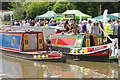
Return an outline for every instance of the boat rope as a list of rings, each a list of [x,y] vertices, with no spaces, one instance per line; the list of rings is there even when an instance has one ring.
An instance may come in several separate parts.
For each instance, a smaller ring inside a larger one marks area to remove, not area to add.
[[[113,40],[110,36],[109,37],[103,29],[102,29],[100,25],[99,26],[99,27],[106,37],[108,37],[112,42]]]

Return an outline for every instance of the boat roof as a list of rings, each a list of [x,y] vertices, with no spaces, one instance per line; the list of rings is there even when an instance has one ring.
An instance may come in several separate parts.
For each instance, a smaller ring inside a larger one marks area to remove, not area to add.
[[[0,31],[0,32],[5,33],[31,33],[38,32],[42,32],[40,31]]]
[[[66,34],[58,33],[55,33],[51,34],[51,35],[55,36],[53,35],[58,36],[84,36],[87,35],[82,33],[78,35],[68,34],[64,33]]]

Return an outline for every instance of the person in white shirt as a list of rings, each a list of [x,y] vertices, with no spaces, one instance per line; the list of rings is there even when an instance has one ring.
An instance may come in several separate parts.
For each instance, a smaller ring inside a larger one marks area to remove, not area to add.
[[[23,26],[26,26],[26,22],[27,21],[23,20],[22,21]]]
[[[27,27],[30,26],[28,19],[26,25]]]
[[[118,32],[119,20],[116,20],[114,26],[113,25],[114,29],[114,38],[116,38],[118,33]]]
[[[64,27],[64,19],[60,20],[60,23],[61,27]]]
[[[46,21],[45,27],[48,27],[49,23],[50,22]]]
[[[79,21],[78,27],[79,27],[80,32],[82,32],[82,21]]]
[[[16,27],[18,23],[17,20],[15,20],[14,24]]]
[[[91,33],[92,24],[90,23],[92,23],[91,20],[88,20],[88,24],[86,25],[87,33]]]
[[[38,25],[36,21],[34,27],[38,27]]]
[[[60,22],[57,22],[57,27],[61,27]]]
[[[99,32],[99,26],[97,21],[94,21],[91,29],[92,30],[92,34],[98,34]]]

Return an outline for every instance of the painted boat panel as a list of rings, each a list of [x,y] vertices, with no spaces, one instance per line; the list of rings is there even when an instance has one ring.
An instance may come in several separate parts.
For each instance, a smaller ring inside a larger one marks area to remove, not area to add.
[[[43,33],[41,32],[0,32],[0,41],[1,39],[0,45],[0,49],[6,50],[9,51],[21,52],[24,51],[32,51],[45,50],[45,46],[44,42]],[[33,35],[31,34],[36,34],[36,40],[37,38],[36,45],[37,45],[36,49],[29,49],[29,44],[30,46],[29,41],[29,35]],[[25,35],[26,35],[26,33],[28,37],[27,39]]]
[[[17,34],[17,35],[10,33],[1,33],[0,36],[1,41],[0,46],[2,49],[6,49],[16,51],[21,51],[22,39],[22,34]]]
[[[36,59],[48,59],[61,58],[62,57],[61,54],[52,54],[48,53],[50,54],[42,54],[44,55],[41,54],[33,55],[33,58]]]
[[[3,38],[3,42],[2,40],[3,44],[3,47],[16,49],[20,49],[20,47],[21,39],[22,35],[4,35]]]
[[[50,42],[51,40],[51,44],[49,45],[57,47],[70,48],[76,47],[80,47],[83,45],[80,45],[83,41],[84,36],[82,35],[77,35],[79,36],[75,35],[74,36],[72,35],[63,35],[58,34],[54,35],[51,35]],[[78,42],[77,44],[78,39],[80,41],[81,39],[81,43]]]
[[[118,53],[119,55],[118,48],[118,39],[116,38],[114,38],[112,43],[111,44],[111,48],[109,56],[109,59],[118,59]]]
[[[85,47],[81,49],[79,48],[72,48],[70,49],[70,53],[68,54],[72,54],[79,55],[77,54],[81,55],[85,55],[98,52],[100,51],[107,50],[109,49],[109,45],[103,45],[99,46],[95,46],[86,48]]]
[[[95,52],[90,54],[84,55],[79,55],[82,56],[101,56],[108,55],[108,50],[109,52],[108,48],[107,50]]]

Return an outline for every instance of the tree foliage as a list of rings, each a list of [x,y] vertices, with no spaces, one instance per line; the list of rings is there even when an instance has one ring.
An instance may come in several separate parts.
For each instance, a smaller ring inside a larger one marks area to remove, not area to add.
[[[70,10],[75,9],[75,5],[73,3],[67,2],[56,2],[52,9],[54,11],[58,13],[62,13],[67,10]]]
[[[28,18],[32,18],[32,19],[39,15],[43,14],[49,10],[51,10],[52,4],[54,3],[50,3],[46,2],[45,3],[41,2],[33,2],[27,7],[26,11],[26,15]]]
[[[25,18],[26,18],[26,11],[27,7],[31,4],[30,2],[26,3],[27,2],[11,2],[10,5],[14,8],[8,8],[14,12],[14,14],[13,18],[17,20],[21,20]]]
[[[12,8],[12,5],[11,7],[10,2],[3,2],[2,5],[2,10],[9,10],[7,9]]]
[[[14,11],[14,18],[17,19],[21,19],[26,17],[29,18],[34,19],[36,16],[41,15],[45,13],[50,10],[52,10],[59,14],[60,13],[62,13],[67,10],[79,10],[84,13],[93,16],[91,17],[95,17],[99,15],[102,15],[105,9],[108,9],[108,12],[109,14],[112,13],[120,12],[119,6],[120,8],[120,3],[116,2],[22,2],[24,3],[11,2],[10,5],[11,6],[10,9]],[[3,8],[7,9],[4,7],[3,7]]]

